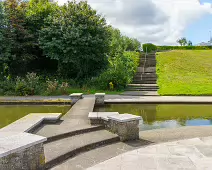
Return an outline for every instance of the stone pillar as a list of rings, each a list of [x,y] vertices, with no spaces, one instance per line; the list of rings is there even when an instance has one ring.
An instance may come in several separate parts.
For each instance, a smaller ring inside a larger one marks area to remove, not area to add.
[[[20,133],[17,135],[13,135],[8,137],[8,136],[4,138],[1,137],[0,142],[0,147],[1,145],[0,152],[0,169],[3,170],[44,170],[45,168],[45,158],[44,153],[43,142],[46,141],[46,138],[39,136],[31,134],[24,133]]]
[[[96,93],[95,96],[95,105],[104,105],[105,93]]]
[[[76,103],[78,100],[84,98],[82,97],[83,93],[71,93],[73,94],[69,95],[71,100],[71,103],[72,105]]]
[[[120,114],[118,115],[108,116],[109,120],[109,130],[114,133],[118,134],[118,137],[119,135],[121,141],[126,141],[135,140],[139,139],[139,129],[138,124],[139,126],[139,120],[141,120],[141,118],[142,117],[129,114]]]

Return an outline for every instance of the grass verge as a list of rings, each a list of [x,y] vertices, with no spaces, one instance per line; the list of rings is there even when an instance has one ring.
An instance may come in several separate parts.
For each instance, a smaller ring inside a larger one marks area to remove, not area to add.
[[[159,85],[159,89],[158,93],[161,95],[212,95],[212,50],[174,50],[176,51],[165,52],[161,52],[157,53],[157,66],[156,66],[158,78],[157,84]]]

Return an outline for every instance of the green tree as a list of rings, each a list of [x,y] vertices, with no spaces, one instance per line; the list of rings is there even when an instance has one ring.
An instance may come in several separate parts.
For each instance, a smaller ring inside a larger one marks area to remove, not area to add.
[[[192,43],[189,39],[188,44],[188,46],[192,46]]]
[[[7,59],[7,63],[11,72],[15,74],[19,73],[25,69],[25,64],[35,57],[30,53],[30,48],[32,41],[31,42],[32,37],[31,35],[26,28],[25,15],[26,11],[27,3],[19,0],[6,0],[4,3],[4,10],[6,18],[6,20],[3,30],[4,28],[4,39],[6,40],[7,44],[7,48],[3,51],[4,55]]]
[[[82,78],[87,78],[97,74],[100,70],[106,67],[107,63],[107,54],[109,50],[109,36],[108,27],[104,18],[99,15],[85,2],[80,2],[72,1],[64,5],[53,15],[49,16],[46,20],[45,27],[41,31],[39,40],[40,44],[44,51],[46,55],[52,59],[58,60],[58,70],[60,71],[63,66],[66,65],[69,67],[73,67],[77,73],[77,79]]]
[[[178,43],[182,46],[185,46],[187,43],[187,39],[184,37],[179,39],[178,38],[177,43]]]

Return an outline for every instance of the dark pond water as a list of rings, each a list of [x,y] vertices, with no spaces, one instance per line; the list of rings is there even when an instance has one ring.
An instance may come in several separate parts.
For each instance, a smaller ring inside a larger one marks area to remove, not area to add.
[[[52,106],[40,105],[22,106],[15,105],[11,106],[0,106],[0,128],[1,128],[23,117],[30,113],[61,113],[65,114],[71,107],[70,106],[58,105]]]
[[[140,130],[147,130],[163,128],[174,128],[184,126],[201,126],[212,125],[212,105],[199,105],[183,104],[185,105],[179,104],[110,104],[112,105],[107,105],[104,107],[95,108],[95,111],[98,111],[105,112],[103,111],[110,112],[128,113],[132,114],[142,116],[143,120],[144,121],[140,121]]]

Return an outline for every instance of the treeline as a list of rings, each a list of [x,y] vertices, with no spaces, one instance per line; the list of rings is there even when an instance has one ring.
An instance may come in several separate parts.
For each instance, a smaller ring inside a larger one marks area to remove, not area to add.
[[[28,1],[14,0],[7,0],[0,3],[0,94],[15,94],[22,95],[41,94],[47,91],[50,93],[59,89],[64,92],[64,87],[73,86],[95,86],[104,89],[123,89],[131,80],[138,63],[139,53],[134,52],[140,50],[140,43],[138,40],[124,36],[118,30],[107,24],[105,18],[99,14],[84,1],[79,2],[72,1],[60,6],[56,3],[52,3],[47,0],[32,0]],[[26,85],[31,83],[31,87]]]
[[[157,51],[172,50],[211,50],[212,48],[212,46],[157,46]]]
[[[211,50],[212,48],[212,46],[157,46],[153,44],[149,43],[145,44],[143,44],[143,51],[146,52],[146,51],[149,52],[157,52],[171,50]]]

